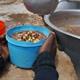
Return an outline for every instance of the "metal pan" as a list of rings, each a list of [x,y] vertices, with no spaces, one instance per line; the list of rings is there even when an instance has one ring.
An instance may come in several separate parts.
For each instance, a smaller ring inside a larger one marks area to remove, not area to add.
[[[59,25],[62,26],[62,25],[58,24],[58,21],[62,22],[61,21],[65,24],[67,25],[68,23],[68,25],[72,23],[73,22],[73,24],[77,24],[80,25],[80,18],[79,20],[80,16],[80,11],[78,10],[65,10],[67,11],[63,10],[65,11],[60,11],[56,12],[53,14],[45,15],[44,18],[45,22],[50,26],[47,28],[51,29],[51,30],[56,32],[58,42],[60,45],[62,50],[64,51],[70,56],[75,68],[79,78],[80,80],[80,36],[78,35],[73,34],[69,32],[63,30],[59,28]],[[70,19],[69,22],[66,18],[70,16],[77,16],[72,22]],[[63,27],[65,27],[64,24]]]

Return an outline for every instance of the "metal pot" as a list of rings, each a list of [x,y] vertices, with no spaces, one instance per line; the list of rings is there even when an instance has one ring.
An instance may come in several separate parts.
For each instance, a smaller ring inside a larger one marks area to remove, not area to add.
[[[51,13],[50,12],[55,10],[58,3],[58,0],[23,0],[23,1],[25,5],[28,10],[34,13],[36,13],[40,15],[43,15]]]
[[[61,50],[65,51],[69,56],[70,56],[75,68],[79,78],[80,80],[80,36],[76,35],[73,34],[62,30],[59,28],[58,24],[53,23],[55,22],[55,19],[57,23],[57,20],[60,21],[63,19],[63,23],[65,23],[64,20],[65,22],[65,18],[67,18],[67,16],[74,15],[72,16],[77,16],[77,17],[74,22],[72,23],[76,24],[74,23],[75,21],[77,25],[77,22],[79,26],[80,24],[80,19],[78,17],[80,17],[80,11],[78,10],[67,10],[65,11],[61,11],[53,13],[55,14],[46,15],[44,18],[45,22],[50,26],[47,28],[51,29],[51,30],[56,32],[58,43],[60,44],[61,48]],[[70,22],[66,20],[67,23],[68,22],[67,24],[69,24],[71,21]]]
[[[56,9],[56,11],[58,11],[68,9],[77,9],[77,3],[71,2],[65,1],[67,0],[61,0],[58,5]]]

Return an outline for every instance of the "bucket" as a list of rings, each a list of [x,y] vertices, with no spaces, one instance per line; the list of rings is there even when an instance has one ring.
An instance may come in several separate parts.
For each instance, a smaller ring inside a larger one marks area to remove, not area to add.
[[[39,42],[35,43],[22,41],[18,41],[14,39],[11,37],[14,33],[19,32],[32,30],[33,31],[37,31],[42,33],[48,37],[48,36],[50,32],[47,28],[39,26],[27,25],[19,25],[21,26],[17,26],[7,31],[6,36],[6,40],[8,41],[8,45],[10,57],[11,62],[17,66],[17,67],[24,68],[32,68],[32,66],[34,62],[38,55],[40,47],[42,46],[45,41],[45,39],[41,39]]]

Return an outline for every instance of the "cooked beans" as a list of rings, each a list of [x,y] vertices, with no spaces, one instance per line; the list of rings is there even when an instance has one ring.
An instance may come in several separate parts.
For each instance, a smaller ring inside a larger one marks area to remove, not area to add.
[[[45,35],[39,32],[35,31],[25,31],[23,32],[18,32],[12,35],[13,38],[19,41],[29,41],[35,43],[44,38],[45,40],[46,36]]]

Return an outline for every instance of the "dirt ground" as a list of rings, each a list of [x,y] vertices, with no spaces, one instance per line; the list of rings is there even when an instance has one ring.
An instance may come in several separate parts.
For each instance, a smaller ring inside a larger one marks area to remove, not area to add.
[[[57,70],[59,74],[59,80],[77,80],[77,78],[75,70],[71,61],[70,57],[63,52],[62,52],[58,50],[57,53],[56,60],[56,64]],[[3,74],[0,74],[1,75],[0,80],[33,80],[34,75],[35,75],[33,71],[31,70],[21,69],[16,67],[15,65],[11,64],[7,64],[7,68],[5,69]],[[18,0],[18,1],[12,4],[4,5],[0,5],[0,13],[1,15],[4,14],[3,16],[0,16],[0,20],[4,20],[5,21],[6,17],[8,19],[5,14],[20,13],[29,13],[34,14],[28,11],[27,12],[27,8],[26,10],[22,2]]]
[[[57,70],[59,74],[59,80],[77,80],[77,77],[72,63],[70,59],[65,53],[58,50],[57,53],[56,60],[56,64]],[[0,74],[1,78],[0,76],[0,80],[33,80],[33,79],[35,75],[33,71],[32,70],[28,70],[19,68],[12,64],[8,63],[7,65],[6,63],[6,67],[3,73],[4,74]]]

